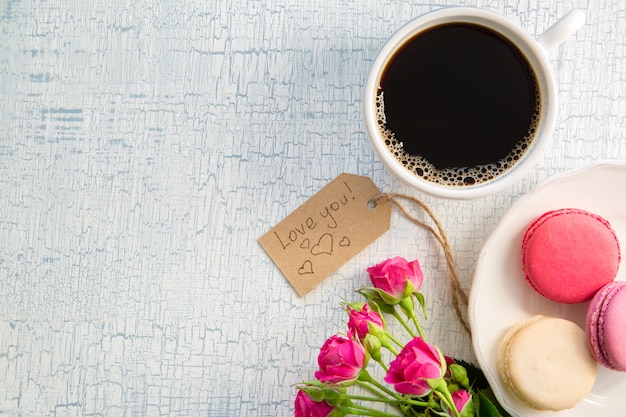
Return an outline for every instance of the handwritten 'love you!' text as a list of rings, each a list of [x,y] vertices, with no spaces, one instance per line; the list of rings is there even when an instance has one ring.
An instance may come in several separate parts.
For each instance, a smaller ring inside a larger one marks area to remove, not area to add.
[[[353,193],[346,181],[343,182],[348,192],[342,195],[337,199],[325,205],[314,216],[310,215],[303,220],[292,226],[287,232],[282,235],[277,231],[273,231],[274,235],[284,250],[293,244],[309,239],[316,233],[314,232],[320,225],[322,231],[324,228],[332,230],[337,229],[339,225],[337,221],[336,215],[340,212],[342,208],[348,205],[350,201],[356,199],[349,194]]]

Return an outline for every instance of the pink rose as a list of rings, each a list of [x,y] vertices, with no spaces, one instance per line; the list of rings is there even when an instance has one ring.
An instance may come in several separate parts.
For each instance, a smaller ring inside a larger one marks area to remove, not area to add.
[[[366,302],[360,310],[355,310],[349,307],[348,306],[349,314],[349,319],[347,324],[348,326],[349,334],[353,334],[358,336],[359,340],[363,340],[369,332],[369,323],[370,323],[384,329],[384,324],[382,318],[379,313],[371,309]]]
[[[327,417],[335,408],[323,400],[318,402],[314,401],[303,391],[299,389],[294,404],[294,417]]]
[[[365,349],[358,341],[338,335],[334,335],[325,341],[321,349],[318,357],[319,371],[315,372],[315,377],[322,382],[337,383],[355,380],[364,367],[366,355]]]
[[[410,262],[401,257],[394,257],[367,269],[371,281],[374,287],[386,293],[398,302],[409,295],[412,291],[418,291],[422,284],[423,280],[423,275],[421,269],[417,260]],[[411,284],[407,289],[407,280]]]
[[[473,406],[472,397],[468,391],[464,390],[458,390],[453,392],[451,396],[455,407],[459,413],[463,417],[470,416],[474,416],[474,410]],[[451,414],[449,408],[444,404],[442,404],[444,410]]]
[[[446,363],[445,359],[439,350],[435,347],[428,344],[420,337],[416,337],[409,342],[404,347],[390,364],[389,369],[384,379],[388,383],[392,384],[397,392],[404,394],[422,396],[430,393],[432,389],[428,381],[433,380],[440,379],[444,376],[446,368]]]

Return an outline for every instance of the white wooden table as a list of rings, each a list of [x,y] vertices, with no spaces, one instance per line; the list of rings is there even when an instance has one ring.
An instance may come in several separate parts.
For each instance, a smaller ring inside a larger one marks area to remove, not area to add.
[[[446,353],[473,361],[472,345],[450,309],[446,266],[436,241],[395,213],[388,232],[305,297],[299,297],[256,241],[259,237],[342,171],[371,177],[381,189],[415,195],[431,206],[448,231],[464,287],[469,290],[478,252],[510,204],[551,176],[599,161],[626,159],[626,7],[623,1],[537,0],[431,2],[384,0],[301,0],[125,1],[0,0],[0,415],[21,416],[292,416],[295,382],[312,378],[319,347],[328,336],[342,329],[346,318],[338,303],[368,283],[364,268],[395,255],[420,259],[426,276],[424,289],[430,319],[425,326],[428,334]],[[536,35],[574,7],[585,9],[588,22],[552,55],[561,95],[559,121],[544,160],[518,184],[495,195],[472,201],[450,201],[419,194],[398,182],[375,157],[365,135],[360,112],[362,89],[370,64],[386,38],[407,20],[444,5],[477,5],[506,15]]]

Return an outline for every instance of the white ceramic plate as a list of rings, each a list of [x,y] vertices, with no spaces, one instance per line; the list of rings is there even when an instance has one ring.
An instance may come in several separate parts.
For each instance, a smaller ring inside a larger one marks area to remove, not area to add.
[[[537,314],[564,318],[574,321],[583,328],[588,303],[569,305],[554,303],[538,295],[525,281],[522,273],[520,256],[522,236],[530,223],[546,211],[568,207],[575,207],[596,213],[609,221],[615,230],[622,248],[622,258],[626,260],[626,165],[601,164],[565,175],[553,180],[517,201],[502,219],[482,249],[477,265],[470,296],[469,315],[473,338],[473,347],[479,363],[502,405],[514,416],[521,417],[549,416],[568,417],[605,417],[626,416],[626,374],[608,370],[599,365],[596,383],[585,399],[572,409],[556,412],[542,412],[527,407],[510,394],[500,379],[497,366],[497,351],[501,340],[507,330],[517,322]],[[626,266],[623,261],[617,275],[617,280],[626,280]]]

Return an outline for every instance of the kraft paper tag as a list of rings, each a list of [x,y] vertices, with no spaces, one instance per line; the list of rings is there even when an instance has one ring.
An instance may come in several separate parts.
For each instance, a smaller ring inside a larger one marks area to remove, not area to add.
[[[304,295],[328,277],[389,229],[391,214],[391,205],[387,200],[381,199],[374,205],[371,200],[381,194],[371,178],[343,173],[332,181],[259,239],[261,245],[300,295]]]

